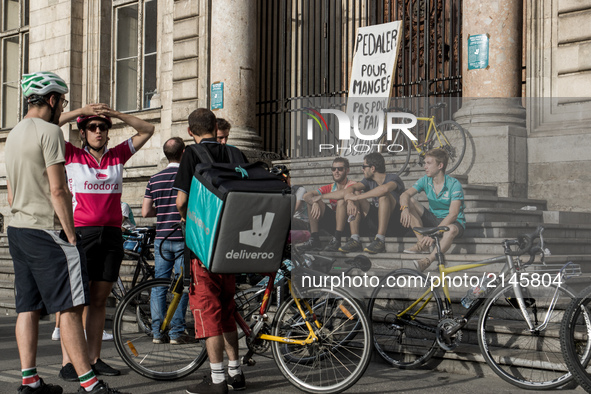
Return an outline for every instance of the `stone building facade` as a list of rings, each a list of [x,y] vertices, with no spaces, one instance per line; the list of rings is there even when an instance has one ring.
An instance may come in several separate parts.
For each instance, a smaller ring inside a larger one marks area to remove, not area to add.
[[[51,70],[63,77],[70,85],[70,109],[96,102],[105,102],[117,109],[129,111],[157,126],[155,136],[127,164],[123,200],[132,204],[141,204],[145,180],[166,165],[161,146],[168,137],[181,136],[188,141],[186,118],[193,109],[210,105],[210,83],[223,80],[225,86],[225,105],[218,115],[229,119],[234,126],[230,143],[255,151],[261,148],[255,121],[257,50],[256,30],[258,1],[204,0],[2,0],[0,10],[1,76],[0,117],[0,212],[9,219],[9,209],[6,203],[5,172],[3,145],[10,129],[22,116],[24,106],[18,85],[21,73],[39,70]],[[590,150],[591,134],[588,130],[591,86],[591,0],[463,0],[463,49],[469,34],[486,33],[503,39],[491,42],[491,66],[489,70],[463,71],[463,97],[481,97],[477,100],[467,100],[455,118],[468,129],[470,136],[466,161],[459,170],[469,175],[471,183],[498,185],[500,195],[547,199],[551,210],[591,211]],[[112,146],[129,137],[132,131],[117,122],[110,134]],[[510,99],[521,95],[521,55],[523,48],[527,64],[526,99]],[[67,140],[77,141],[80,134],[73,123],[62,127]]]

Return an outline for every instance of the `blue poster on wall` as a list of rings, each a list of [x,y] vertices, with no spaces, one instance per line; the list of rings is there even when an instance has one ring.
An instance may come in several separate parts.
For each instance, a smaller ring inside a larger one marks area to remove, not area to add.
[[[211,84],[211,110],[215,110],[224,108],[223,107],[224,84],[223,82],[215,82]]]
[[[485,69],[489,67],[489,34],[480,34],[478,35],[470,35],[468,39],[468,70]]]

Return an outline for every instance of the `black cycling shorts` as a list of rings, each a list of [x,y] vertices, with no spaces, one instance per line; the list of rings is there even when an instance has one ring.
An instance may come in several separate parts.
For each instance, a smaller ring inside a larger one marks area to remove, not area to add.
[[[88,278],[84,253],[79,242],[75,247],[62,239],[57,231],[24,228],[8,227],[9,250],[13,261],[15,276],[16,313],[20,313],[41,310],[42,315],[64,311],[75,306],[89,304]]]
[[[439,218],[434,215],[429,209],[425,208],[422,216],[421,217],[421,221],[424,227],[438,227],[441,222],[444,218]],[[462,238],[464,231],[464,227],[457,221],[451,223],[458,228],[458,235],[454,238]]]
[[[76,230],[80,232],[82,238],[81,243],[86,255],[88,273],[90,281],[99,281],[116,282],[118,277],[121,264],[124,256],[123,245],[123,241],[121,228],[104,226],[91,226],[87,227],[77,227]]]

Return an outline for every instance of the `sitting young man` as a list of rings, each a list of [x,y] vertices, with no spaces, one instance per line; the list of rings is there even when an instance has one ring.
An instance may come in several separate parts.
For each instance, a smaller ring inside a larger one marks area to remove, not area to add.
[[[426,175],[419,179],[414,185],[401,195],[401,222],[404,227],[425,227],[446,226],[450,229],[443,234],[440,244],[442,253],[446,252],[452,244],[454,239],[462,236],[465,228],[464,203],[464,196],[462,187],[459,181],[445,173],[448,161],[447,153],[441,149],[434,149],[426,153],[424,166]],[[433,242],[432,238],[415,233],[419,241],[412,248],[404,251],[406,253],[428,253]],[[428,257],[414,261],[416,269],[422,272],[426,270],[436,258],[436,250],[433,250]],[[426,194],[430,205],[428,210],[412,197],[423,190]]]
[[[387,174],[384,157],[378,151],[365,156],[363,166],[364,179],[352,185],[345,190],[330,193],[322,196],[322,198],[330,198],[346,202],[346,210],[350,220],[351,237],[345,245],[341,246],[338,250],[344,253],[363,251],[371,254],[385,252],[385,236],[401,236],[406,230],[399,224],[399,195],[405,191],[404,184],[397,174]],[[375,238],[364,250],[360,240],[360,231],[362,227],[364,232],[375,234]]]
[[[348,159],[340,157],[333,159],[331,170],[334,183],[323,186],[316,190],[304,194],[303,199],[307,205],[308,216],[311,234],[311,238],[305,243],[299,246],[298,250],[303,251],[322,250],[336,252],[341,245],[341,239],[346,228],[346,208],[344,200],[330,199],[329,204],[326,204],[319,200],[323,197],[320,197],[331,193],[344,190],[356,182],[348,180],[350,168]],[[323,248],[319,236],[319,229],[335,234],[327,246]]]

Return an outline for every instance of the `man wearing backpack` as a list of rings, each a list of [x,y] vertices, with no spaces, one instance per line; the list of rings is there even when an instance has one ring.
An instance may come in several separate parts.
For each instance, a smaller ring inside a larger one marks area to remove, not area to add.
[[[238,336],[234,317],[235,309],[234,297],[235,291],[235,274],[214,274],[205,269],[200,261],[192,253],[191,258],[192,280],[189,295],[190,304],[195,320],[196,338],[205,339],[211,370],[211,378],[190,387],[185,392],[189,394],[216,393],[227,393],[229,385],[235,390],[244,390],[246,386],[244,376],[241,370],[238,352]],[[219,143],[216,138],[217,129],[216,116],[209,110],[202,107],[190,113],[188,132],[195,142],[206,148],[215,163],[231,163],[230,157],[241,155],[243,162],[247,162],[243,154],[235,147]],[[186,146],[173,187],[178,191],[176,203],[182,222],[186,220],[189,195],[195,166],[202,162],[196,149]],[[228,356],[228,378],[226,382],[223,366],[223,355],[224,349]]]

